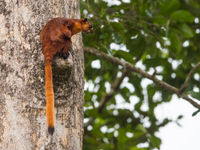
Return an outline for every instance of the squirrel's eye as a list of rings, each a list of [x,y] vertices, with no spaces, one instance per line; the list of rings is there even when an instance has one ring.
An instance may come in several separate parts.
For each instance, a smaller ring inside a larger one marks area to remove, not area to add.
[[[73,26],[69,25],[66,27],[70,30],[73,28],[71,27]]]
[[[83,22],[86,23],[87,23],[88,19],[86,18],[84,18]]]

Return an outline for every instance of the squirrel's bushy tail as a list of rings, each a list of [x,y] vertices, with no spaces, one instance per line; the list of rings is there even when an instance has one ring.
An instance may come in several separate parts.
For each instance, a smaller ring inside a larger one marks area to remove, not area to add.
[[[48,131],[51,135],[54,133],[54,126],[55,128],[54,121],[54,94],[53,89],[52,72],[52,64],[51,59],[47,59],[46,57],[45,62],[45,82],[46,98],[46,117],[47,121]]]

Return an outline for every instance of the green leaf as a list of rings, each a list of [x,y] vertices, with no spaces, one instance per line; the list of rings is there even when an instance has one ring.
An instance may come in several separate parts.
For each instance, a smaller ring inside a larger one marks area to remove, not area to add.
[[[117,51],[115,50],[112,51],[116,54],[114,55],[122,58],[131,63],[134,63],[133,56],[128,52],[127,52],[120,50]]]
[[[167,20],[164,16],[158,15],[159,16],[155,16],[153,19],[154,23],[157,24],[166,24]]]
[[[192,113],[192,115],[193,117],[197,115],[200,111],[200,110],[198,110]]]
[[[170,17],[171,20],[181,22],[190,22],[190,23],[194,21],[195,17],[189,12],[185,10],[179,10],[174,12],[173,12]]]
[[[176,118],[179,120],[183,118],[183,115],[180,115]]]
[[[119,31],[123,31],[124,29],[123,25],[120,23],[116,22],[112,22],[110,23],[115,30]]]
[[[168,14],[175,10],[176,10],[180,7],[180,3],[179,0],[165,0],[164,3],[161,4],[160,10],[162,14]]]
[[[200,100],[200,93],[199,92],[189,91],[188,94],[189,94],[193,97],[199,100]]]
[[[148,150],[145,148],[139,148],[135,146],[133,147],[131,147],[130,150]]]
[[[180,51],[182,47],[182,43],[180,38],[177,32],[175,31],[177,30],[172,30],[169,34],[170,41],[171,43],[170,47],[171,47],[178,52]]]
[[[160,138],[159,138],[155,136],[151,136],[150,141],[153,146],[154,147],[155,147],[159,148],[161,143],[161,142]]]
[[[147,131],[142,124],[138,124],[140,125],[137,125],[136,130],[142,132],[142,133],[146,133]]]
[[[194,35],[194,33],[192,29],[186,24],[182,24],[181,26],[180,24],[179,30],[180,30],[183,37],[188,38],[192,38]]]

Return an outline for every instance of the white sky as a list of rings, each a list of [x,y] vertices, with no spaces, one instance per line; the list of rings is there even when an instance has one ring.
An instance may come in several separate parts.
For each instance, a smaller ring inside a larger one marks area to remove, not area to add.
[[[176,117],[178,114],[182,114],[185,116],[180,121],[182,127],[179,126],[174,123],[172,123],[162,128],[158,134],[159,138],[160,136],[162,140],[161,150],[199,150],[200,148],[200,141],[199,143],[200,135],[200,114],[198,114],[194,117],[192,117],[192,113],[197,110],[193,107],[193,106],[184,100],[182,99],[178,99],[175,95],[170,103],[162,104],[163,105],[158,107],[160,107],[158,112],[160,113],[160,118],[168,116],[172,118]]]

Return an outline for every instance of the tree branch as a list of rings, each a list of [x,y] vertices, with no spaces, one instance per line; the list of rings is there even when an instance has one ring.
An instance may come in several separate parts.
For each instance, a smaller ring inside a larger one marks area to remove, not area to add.
[[[112,83],[111,87],[111,91],[105,95],[104,95],[100,101],[98,108],[97,107],[98,113],[101,113],[106,103],[114,96],[116,92],[119,88],[119,87],[121,84],[126,75],[127,75],[128,71],[125,69],[122,74],[122,76],[118,78]]]
[[[179,93],[180,92],[181,95],[187,88],[189,83],[189,81],[191,78],[193,74],[200,66],[200,62],[198,63],[191,69],[186,78],[180,89]]]
[[[175,87],[172,86],[167,83],[156,78],[155,76],[151,75],[144,71],[136,67],[130,63],[125,61],[123,61],[116,57],[110,56],[107,54],[97,50],[93,48],[91,48],[85,47],[84,49],[86,53],[94,55],[102,58],[115,64],[123,66],[126,69],[130,71],[130,70],[139,74],[151,80],[157,85],[162,88],[166,90],[176,94],[180,97],[184,99],[190,103],[195,107],[199,109],[200,109],[200,105],[192,99],[185,94],[180,94],[180,90]]]

